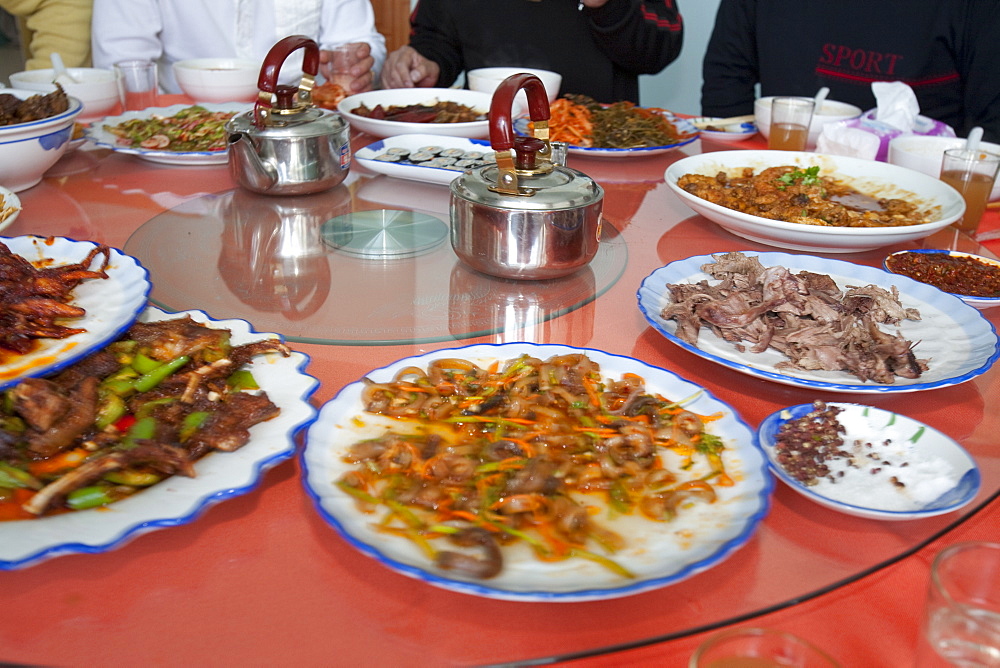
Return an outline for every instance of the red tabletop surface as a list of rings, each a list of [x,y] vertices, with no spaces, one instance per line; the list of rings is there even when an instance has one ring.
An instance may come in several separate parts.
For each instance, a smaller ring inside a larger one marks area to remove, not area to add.
[[[910,415],[952,436],[977,458],[984,486],[970,507],[950,515],[912,522],[883,522],[847,516],[819,507],[778,484],[770,513],[751,540],[722,564],[675,585],[631,597],[579,603],[536,603],[499,601],[442,590],[398,574],[357,551],[321,518],[304,492],[297,459],[268,470],[256,490],[211,506],[192,523],[146,533],[110,552],[62,556],[0,574],[5,612],[0,629],[0,662],[73,666],[108,661],[129,665],[459,665],[560,660],[576,665],[685,664],[693,649],[713,631],[735,625],[780,628],[813,640],[845,665],[898,666],[913,662],[930,560],[943,545],[970,539],[1000,540],[999,378],[995,369],[960,386],[888,396],[849,395],[852,399]],[[734,250],[779,250],[736,237],[689,210],[663,183],[668,164],[696,152],[761,147],[759,140],[733,144],[696,142],[670,154],[631,160],[570,159],[570,164],[606,187],[605,216],[628,246],[627,268],[595,301],[550,320],[536,330],[419,344],[365,345],[293,344],[312,358],[308,371],[322,382],[313,401],[318,406],[373,369],[423,351],[478,342],[529,340],[594,348],[632,357],[672,371],[703,386],[736,409],[751,427],[782,406],[845,396],[779,385],[727,369],[678,349],[646,324],[634,301],[639,282],[656,268],[686,256]],[[225,166],[166,166],[90,146],[64,157],[38,186],[20,193],[24,211],[4,235],[62,235],[125,247],[136,231],[203,198],[233,190],[234,184]],[[364,183],[380,183],[412,195],[414,209],[447,192],[437,185],[424,192],[355,166],[345,190],[355,211],[374,206],[358,195]],[[976,242],[943,234],[934,242],[988,253],[1000,252],[1000,241]],[[875,266],[891,248],[831,257]],[[1000,211],[988,210],[980,232],[1000,231]],[[243,318],[264,317],[263,307],[248,303]],[[355,150],[373,139],[355,136]],[[984,312],[995,326],[998,314]]]

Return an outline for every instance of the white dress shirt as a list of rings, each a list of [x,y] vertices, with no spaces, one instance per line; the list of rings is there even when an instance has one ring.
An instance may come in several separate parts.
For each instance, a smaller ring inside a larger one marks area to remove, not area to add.
[[[317,41],[321,49],[352,42],[368,42],[375,60],[376,81],[386,54],[384,38],[375,30],[373,9],[369,0],[95,0],[92,27],[93,62],[95,67],[110,68],[116,62],[132,59],[154,60],[158,62],[160,89],[167,93],[181,93],[173,76],[172,63],[191,58],[216,57],[245,58],[261,63],[272,46],[283,37],[301,33]],[[281,76],[283,83],[296,83],[301,74],[301,50],[288,59]]]

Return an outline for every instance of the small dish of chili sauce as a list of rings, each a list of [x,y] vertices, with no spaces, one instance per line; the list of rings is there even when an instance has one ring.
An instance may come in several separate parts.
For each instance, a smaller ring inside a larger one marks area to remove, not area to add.
[[[970,305],[981,309],[1000,305],[1000,261],[975,254],[946,250],[921,249],[895,252],[885,258],[883,265],[886,270],[933,286],[957,296]]]

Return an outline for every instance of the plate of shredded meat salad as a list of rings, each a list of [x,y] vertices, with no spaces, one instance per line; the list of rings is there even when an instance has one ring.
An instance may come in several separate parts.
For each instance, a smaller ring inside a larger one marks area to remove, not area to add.
[[[133,258],[116,249],[88,241],[79,241],[61,237],[18,236],[0,238],[0,390],[26,377],[40,376],[56,371],[86,355],[116,337],[129,326],[145,306],[150,287],[147,271]]]
[[[663,109],[640,107],[630,102],[619,102],[608,105],[599,104],[584,96],[569,96],[558,99],[550,105],[550,140],[567,143],[569,153],[583,156],[613,158],[648,156],[664,154],[694,141],[699,135],[699,130],[689,121]],[[521,117],[515,120],[515,130],[523,134],[530,133],[530,118]]]
[[[319,382],[304,372],[309,357],[289,350],[277,334],[258,333],[244,320],[214,320],[198,310],[171,314],[151,307],[117,339],[80,362],[46,379],[31,379],[15,387],[0,412],[0,424],[7,452],[0,464],[0,569],[13,570],[64,554],[108,552],[146,531],[193,522],[209,505],[253,490],[266,470],[294,454],[296,433],[316,416],[309,399]],[[80,404],[96,407],[79,420]],[[40,403],[32,399],[46,397],[64,399]]]
[[[305,486],[321,515],[355,547],[393,570],[444,589],[491,598],[522,601],[586,601],[625,596],[667,586],[719,564],[749,540],[767,511],[773,482],[762,454],[739,415],[702,388],[666,371],[626,357],[569,346],[518,343],[445,349],[397,361],[349,385],[324,406],[310,430],[302,457]]]
[[[137,156],[148,161],[167,164],[205,165],[227,163],[227,134],[224,128],[227,121],[235,115],[251,108],[245,103],[207,104],[196,105],[175,105],[128,112],[92,123],[86,130],[88,138],[98,144],[118,152]]]
[[[758,429],[758,438],[776,476],[798,493],[826,507],[851,515],[880,520],[915,520],[950,513],[970,503],[981,488],[981,475],[975,460],[954,440],[932,427],[900,414],[867,405],[816,401],[782,409],[765,418]]]
[[[656,270],[644,280],[638,292],[639,307],[649,323],[671,342],[695,354],[739,372],[788,385],[839,392],[864,393],[914,392],[961,384],[988,371],[1000,355],[1000,344],[993,326],[979,312],[956,297],[925,284],[872,267],[806,255],[778,253],[733,252],[689,257]]]

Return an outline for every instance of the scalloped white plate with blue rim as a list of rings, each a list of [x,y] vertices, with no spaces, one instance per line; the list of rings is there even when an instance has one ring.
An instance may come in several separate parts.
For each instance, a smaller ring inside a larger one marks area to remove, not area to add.
[[[506,545],[502,573],[489,580],[464,579],[451,571],[438,570],[415,544],[404,538],[387,534],[372,527],[378,516],[360,512],[352,498],[335,484],[353,466],[343,460],[352,442],[381,435],[392,427],[391,419],[364,412],[361,396],[365,381],[352,383],[321,408],[317,421],[310,427],[302,459],[306,489],[323,518],[357,549],[399,573],[451,591],[497,599],[531,602],[565,602],[607,599],[631,595],[671,585],[717,565],[750,540],[767,511],[774,482],[762,452],[754,443],[753,434],[735,411],[702,388],[667,371],[627,357],[594,350],[558,345],[516,344],[484,344],[437,351],[404,359],[365,375],[376,383],[390,381],[398,371],[410,366],[423,367],[438,358],[463,358],[484,367],[526,354],[541,359],[568,354],[585,354],[600,365],[603,377],[615,379],[628,372],[644,377],[647,391],[684,402],[684,407],[701,415],[721,415],[709,428],[725,441],[724,465],[738,483],[731,487],[717,486],[718,499],[712,504],[694,504],[669,523],[622,515],[603,524],[626,538],[627,546],[611,557],[637,575],[629,580],[591,561],[579,559],[551,563],[537,560],[525,545]]]
[[[936,429],[903,415],[866,405],[830,402],[827,406],[842,409],[835,419],[844,427],[842,450],[851,456],[830,461],[831,476],[808,486],[787,472],[778,461],[777,437],[783,423],[801,418],[813,410],[813,404],[801,404],[777,411],[766,418],[758,429],[758,443],[767,455],[773,473],[796,492],[828,508],[851,515],[878,520],[916,520],[952,512],[972,502],[981,487],[981,475],[975,460],[955,441]]]
[[[912,350],[918,359],[928,359],[929,369],[915,379],[897,377],[892,385],[860,380],[849,372],[778,368],[778,364],[788,360],[783,354],[771,348],[759,353],[741,352],[733,344],[718,337],[706,327],[701,328],[696,346],[676,337],[676,322],[662,318],[661,311],[671,300],[666,284],[709,282],[715,280],[700,268],[714,260],[712,255],[692,256],[657,269],[642,282],[637,295],[639,307],[649,324],[671,342],[699,356],[739,372],[787,385],[847,393],[885,393],[921,391],[960,384],[987,372],[1000,355],[1000,342],[993,326],[979,311],[954,296],[904,276],[896,275],[877,268],[807,255],[781,253],[744,251],[746,255],[755,255],[765,267],[784,266],[794,273],[804,270],[830,276],[842,288],[853,285],[876,285],[886,289],[897,286],[902,306],[915,308],[920,312],[921,320],[905,320],[892,329],[916,345]]]
[[[257,487],[265,471],[294,455],[296,434],[311,423],[317,412],[309,401],[319,382],[304,371],[310,358],[295,351],[288,358],[272,352],[255,358],[249,366],[259,386],[280,409],[279,416],[250,428],[250,441],[236,452],[212,452],[194,463],[196,477],[177,476],[109,506],[31,519],[0,522],[0,570],[11,570],[33,565],[49,558],[76,553],[101,553],[116,549],[147,531],[186,524],[196,520],[210,505],[247,493]],[[232,343],[240,344],[280,335],[256,332],[244,319],[214,320],[201,311],[165,312],[150,306],[139,319],[145,321],[156,321],[189,315],[195,320],[213,327],[230,329]]]
[[[127,111],[117,116],[110,116],[92,123],[85,131],[86,137],[96,144],[122,154],[133,155],[151,162],[170,165],[211,165],[226,164],[228,160],[228,149],[210,151],[172,151],[130,147],[121,145],[118,137],[105,127],[118,125],[130,120],[147,120],[155,116],[168,117],[194,105],[190,104],[176,104],[166,107],[153,107],[142,110]],[[233,115],[250,110],[252,106],[245,103],[232,102],[230,103],[200,103],[196,105],[214,112],[232,112]]]
[[[114,339],[130,326],[144,307],[151,287],[146,270],[132,257],[112,248],[106,278],[86,279],[73,289],[69,304],[85,309],[84,317],[61,322],[66,326],[87,330],[62,339],[39,339],[32,350],[22,355],[5,355],[0,365],[0,390],[26,377],[35,377],[54,372],[72,363]],[[98,244],[90,241],[79,241],[62,237],[42,237],[28,235],[16,237],[0,237],[0,241],[14,254],[37,266],[53,267],[81,263]]]

